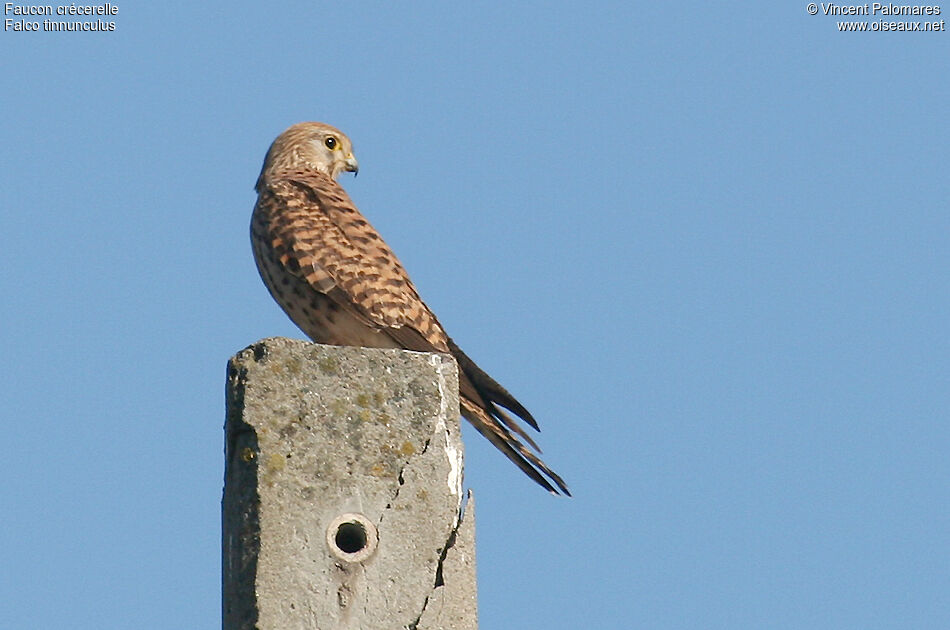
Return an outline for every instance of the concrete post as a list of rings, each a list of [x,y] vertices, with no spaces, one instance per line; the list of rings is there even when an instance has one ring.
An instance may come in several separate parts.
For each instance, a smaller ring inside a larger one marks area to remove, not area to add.
[[[328,346],[274,337],[257,343],[234,356],[228,364],[225,483],[223,501],[223,630],[367,629],[372,630],[477,629],[474,536],[474,501],[469,499],[462,518],[462,447],[458,426],[457,371],[449,356],[405,351]]]

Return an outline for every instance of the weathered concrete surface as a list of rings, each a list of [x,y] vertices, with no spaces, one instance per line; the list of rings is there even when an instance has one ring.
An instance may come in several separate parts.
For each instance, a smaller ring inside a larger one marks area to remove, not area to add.
[[[279,338],[261,341],[234,356],[228,365],[225,485],[223,503],[223,627],[227,630],[366,629],[477,629],[474,540],[474,502],[470,500],[461,519],[463,454],[458,425],[457,375],[454,361],[449,356],[402,351],[327,346]],[[366,527],[378,531],[378,546],[373,552]],[[348,530],[334,537],[341,522]]]

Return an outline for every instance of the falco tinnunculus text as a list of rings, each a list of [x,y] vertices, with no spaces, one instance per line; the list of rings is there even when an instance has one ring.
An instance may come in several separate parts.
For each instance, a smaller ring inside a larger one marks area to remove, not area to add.
[[[507,409],[537,430],[535,419],[509,392],[488,375],[455,345],[420,296],[397,258],[335,180],[343,171],[358,171],[350,140],[338,130],[326,124],[307,122],[293,125],[273,141],[256,184],[258,196],[251,223],[252,245],[258,269],[270,293],[296,324],[317,343],[451,353],[460,367],[460,410],[473,426],[537,483],[554,493],[570,494],[564,481],[522,442],[538,450],[534,442],[503,408]]]

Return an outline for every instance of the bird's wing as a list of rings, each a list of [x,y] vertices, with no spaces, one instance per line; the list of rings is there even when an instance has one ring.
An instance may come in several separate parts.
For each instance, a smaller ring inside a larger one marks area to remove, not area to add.
[[[288,271],[305,280],[315,290],[326,295],[344,309],[374,328],[391,335],[399,343],[412,350],[449,353],[444,332],[435,317],[422,301],[397,257],[358,210],[343,189],[332,179],[321,174],[299,172],[266,182],[260,193],[257,212],[263,210],[267,216],[267,230],[275,256]]]
[[[274,257],[291,273],[307,282],[311,288],[327,296],[345,311],[388,336],[404,349],[453,354],[459,365],[459,390],[463,415],[510,459],[533,479],[551,492],[557,492],[543,475],[547,476],[564,494],[570,494],[564,482],[516,438],[515,433],[540,452],[537,446],[518,424],[499,407],[505,407],[537,430],[537,422],[512,395],[483,371],[449,339],[435,316],[421,299],[399,260],[336,182],[323,174],[300,171],[263,181],[254,215],[261,216]]]

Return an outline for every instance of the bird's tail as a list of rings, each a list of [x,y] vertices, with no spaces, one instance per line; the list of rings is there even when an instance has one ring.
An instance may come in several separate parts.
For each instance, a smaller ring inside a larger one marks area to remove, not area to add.
[[[525,446],[515,435],[519,436],[540,454],[540,449],[534,441],[501,407],[508,409],[537,431],[538,424],[527,410],[502,386],[476,365],[452,340],[448,338],[448,345],[460,368],[460,407],[463,415],[482,434],[533,480],[553,494],[571,495],[566,483],[534,453]]]
[[[503,425],[490,415],[481,407],[466,397],[460,397],[460,406],[462,414],[474,427],[503,453],[526,474],[537,483],[553,494],[564,494],[570,497],[570,492],[563,480],[553,471],[535,454],[526,447]]]

